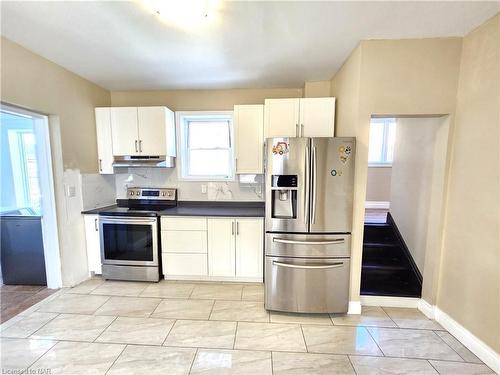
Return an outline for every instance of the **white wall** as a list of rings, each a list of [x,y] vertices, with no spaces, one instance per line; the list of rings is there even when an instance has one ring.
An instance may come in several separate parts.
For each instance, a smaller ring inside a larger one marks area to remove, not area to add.
[[[424,275],[424,269],[429,231],[433,230],[428,226],[434,223],[431,218],[433,208],[430,203],[433,202],[434,207],[439,204],[439,198],[443,193],[444,167],[446,148],[447,133],[447,123],[442,116],[437,118],[401,118],[397,119],[395,148],[390,191],[390,211],[420,272]]]
[[[390,200],[391,181],[392,169],[391,167],[368,167],[367,182],[366,201],[370,201],[389,202]]]

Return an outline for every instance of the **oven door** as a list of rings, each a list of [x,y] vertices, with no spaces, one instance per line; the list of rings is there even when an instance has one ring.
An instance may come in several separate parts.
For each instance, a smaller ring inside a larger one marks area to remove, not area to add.
[[[102,216],[99,221],[100,229],[100,238],[101,256],[102,264],[115,265],[158,266],[158,233],[157,218],[145,217],[112,217]]]

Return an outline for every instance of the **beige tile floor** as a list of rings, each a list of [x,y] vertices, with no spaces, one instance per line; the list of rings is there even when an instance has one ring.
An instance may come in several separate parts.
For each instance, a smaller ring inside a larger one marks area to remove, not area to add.
[[[494,374],[479,359],[439,325],[414,309],[365,307],[360,317],[335,314],[304,315],[267,312],[263,306],[263,286],[259,284],[161,282],[157,284],[108,281],[92,279],[73,288],[62,290],[3,324],[0,329],[0,347],[2,373],[29,369],[29,373],[78,374],[305,374]]]

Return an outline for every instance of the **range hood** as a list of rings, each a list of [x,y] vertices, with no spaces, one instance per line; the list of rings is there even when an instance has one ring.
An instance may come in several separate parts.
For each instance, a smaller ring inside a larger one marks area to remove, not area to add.
[[[113,167],[117,168],[124,167],[128,168],[139,167],[162,168],[175,168],[175,157],[163,156],[145,156],[141,155],[139,156],[115,156],[114,158]]]

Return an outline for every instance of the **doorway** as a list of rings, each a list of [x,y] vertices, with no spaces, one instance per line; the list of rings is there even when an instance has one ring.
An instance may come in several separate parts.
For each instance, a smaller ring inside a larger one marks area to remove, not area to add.
[[[448,116],[414,117],[391,117],[372,117],[370,127],[369,159],[363,247],[361,294],[370,295],[421,298],[424,281],[432,283],[441,234],[440,230],[444,193],[448,137]]]
[[[51,294],[51,289],[60,287],[60,269],[52,169],[50,150],[48,122],[47,116],[2,104],[0,111],[0,140],[1,144],[0,165],[2,179],[0,189],[0,257],[2,304],[2,322]]]

